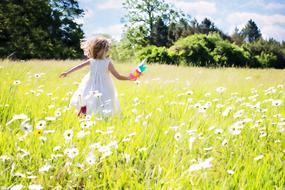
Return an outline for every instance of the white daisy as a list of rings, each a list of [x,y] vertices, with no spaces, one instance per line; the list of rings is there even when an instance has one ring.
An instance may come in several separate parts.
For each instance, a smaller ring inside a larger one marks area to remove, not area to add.
[[[219,134],[223,133],[223,129],[219,128],[218,128],[216,129],[215,130],[215,134]]]
[[[179,132],[178,132],[174,135],[174,139],[177,141],[180,141],[182,137],[182,134]]]
[[[224,92],[226,89],[225,87],[218,87],[217,89],[216,87],[216,92],[220,93],[220,94]]]
[[[53,117],[49,116],[44,118],[46,119],[44,120],[51,121],[55,121],[56,119],[56,117]]]
[[[46,121],[45,120],[42,120],[38,121],[36,125],[36,129],[43,129],[46,125]]]
[[[112,151],[110,150],[103,152],[102,156],[100,157],[100,161],[101,160],[111,155],[112,153]]]
[[[21,190],[24,186],[22,184],[18,184],[13,186],[9,189],[12,190]]]
[[[215,158],[210,157],[210,158],[207,159],[203,161],[200,161],[198,164],[194,164],[189,167],[188,171],[190,172],[194,171],[208,168],[212,167],[211,161]]]
[[[66,154],[69,158],[73,159],[74,158],[79,154],[79,150],[76,148],[67,148],[64,150],[64,154]]]
[[[77,134],[77,138],[83,138],[91,133],[89,132],[90,131],[86,132],[83,130],[79,131]]]
[[[13,83],[13,85],[17,85],[21,84],[21,81],[19,80],[14,80]]]
[[[58,110],[56,110],[55,113],[55,117],[60,117],[61,116],[61,112]]]
[[[53,149],[54,152],[60,150],[61,148],[61,146],[55,146]]]
[[[24,114],[17,114],[19,115],[14,115],[12,119],[6,123],[7,126],[11,124],[13,121],[18,120],[29,120],[28,116]]]
[[[229,175],[233,175],[234,173],[234,171],[232,170],[227,170],[227,172]]]
[[[228,142],[225,138],[222,142],[222,146],[224,146],[228,144]]]
[[[273,100],[272,102],[272,106],[280,106],[281,105],[283,101],[281,100]]]
[[[232,106],[229,106],[223,111],[222,116],[227,117],[231,110],[232,110]]]
[[[37,73],[33,76],[36,78],[40,78],[42,76],[38,73]]]
[[[91,153],[87,156],[89,157],[86,157],[86,160],[88,164],[93,165],[96,163],[96,158],[93,153]]]
[[[67,130],[64,132],[64,138],[67,142],[68,141],[72,140],[73,134],[73,130],[71,129]]]
[[[6,155],[1,155],[0,158],[0,160],[5,161],[11,160],[11,157]]]
[[[42,190],[43,188],[41,185],[37,184],[33,184],[28,186],[29,190]]]
[[[253,159],[257,161],[262,159],[264,156],[261,154],[259,155]]]
[[[25,121],[23,121],[22,123],[21,121],[20,128],[27,133],[31,132],[33,129],[32,125],[28,123]]]
[[[40,168],[39,167],[39,172],[44,173],[44,172],[48,172],[51,167],[51,165],[49,164],[45,164],[45,165]]]
[[[142,147],[138,149],[138,152],[143,152],[147,150],[147,148],[146,147]]]

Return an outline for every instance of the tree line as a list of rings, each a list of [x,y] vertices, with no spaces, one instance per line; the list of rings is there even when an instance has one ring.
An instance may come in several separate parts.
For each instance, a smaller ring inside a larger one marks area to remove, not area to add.
[[[194,18],[178,9],[174,5],[167,3],[163,0],[123,0],[123,7],[126,13],[122,19],[122,21],[126,26],[120,41],[114,41],[110,54],[115,60],[122,61],[130,60],[131,58],[146,59],[148,63],[153,62],[168,64],[183,64],[197,66],[214,66],[263,67],[285,68],[285,43],[270,39],[266,40],[262,38],[262,33],[256,24],[253,20],[249,20],[242,29],[236,28],[234,32],[230,35],[225,33],[216,26],[214,22],[207,18],[199,22]],[[76,23],[75,19],[83,16],[84,12],[79,6],[78,0],[0,0],[0,58],[6,58],[31,59],[31,58],[48,59],[66,59],[83,58],[83,53],[80,47],[80,40],[85,37],[80,24]]]
[[[163,0],[125,0],[123,4],[126,11],[126,14],[123,19],[126,29],[122,39],[113,50],[113,56],[120,60],[125,60],[133,56],[145,59],[149,62],[154,62],[168,64],[183,64],[197,66],[223,66],[227,67],[231,66],[246,67],[264,67],[285,68],[285,46],[284,42],[281,43],[273,39],[266,40],[262,38],[262,33],[254,21],[251,18],[240,31],[237,27],[233,34],[229,35],[225,33],[214,24],[210,19],[206,18],[199,23],[196,19],[175,8],[172,4],[167,3]]]

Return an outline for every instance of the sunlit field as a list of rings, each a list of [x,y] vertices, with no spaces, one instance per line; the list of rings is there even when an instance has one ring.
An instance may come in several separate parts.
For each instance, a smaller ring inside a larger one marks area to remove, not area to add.
[[[0,189],[201,189],[285,189],[285,70],[261,70],[228,68],[212,69],[149,64],[145,73],[138,81],[119,81],[114,78],[123,114],[108,118],[97,115],[88,115],[84,117],[77,117],[78,110],[68,107],[70,98],[84,75],[89,71],[87,67],[64,78],[58,78],[60,73],[81,62],[79,61],[43,61],[13,62],[4,60],[0,63]],[[124,75],[135,69],[136,64],[119,64],[115,62],[115,67]]]

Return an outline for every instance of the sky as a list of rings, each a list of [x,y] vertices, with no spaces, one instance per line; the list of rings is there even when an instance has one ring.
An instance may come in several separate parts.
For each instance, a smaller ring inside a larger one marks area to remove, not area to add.
[[[271,0],[273,1],[265,0],[164,0],[167,2],[173,4],[176,8],[180,9],[186,13],[191,15],[192,18],[196,18],[199,22],[206,17],[215,23],[216,26],[229,35],[233,33],[235,27],[242,29],[249,19],[253,19],[261,31],[263,38],[267,39],[269,38],[273,38],[279,41],[285,41],[285,0]],[[103,33],[111,35],[114,39],[119,40],[123,31],[123,23],[121,23],[121,18],[125,15],[127,11],[123,9],[122,4],[123,0],[78,0],[80,8],[82,8],[85,12],[84,17],[77,19],[76,22],[83,24],[83,29],[86,38],[98,34]]]

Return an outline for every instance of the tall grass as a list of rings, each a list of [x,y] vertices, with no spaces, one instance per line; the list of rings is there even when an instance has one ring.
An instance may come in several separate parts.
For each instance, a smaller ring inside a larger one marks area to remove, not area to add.
[[[241,189],[285,189],[285,171],[284,167],[285,141],[284,131],[285,123],[285,70],[217,69],[194,68],[159,65],[149,65],[143,77],[137,82],[114,80],[116,85],[123,114],[108,118],[92,115],[86,119],[76,117],[77,110],[67,107],[71,96],[83,76],[88,71],[87,67],[63,79],[57,78],[60,73],[80,62],[76,61],[44,61],[12,62],[5,60],[0,62],[0,184],[3,190],[15,187],[46,189]],[[121,73],[128,73],[134,68],[135,64],[114,64]],[[24,114],[30,120],[16,119],[20,114]],[[43,130],[39,125],[40,121],[44,123]],[[71,139],[66,136],[69,132]],[[14,117],[15,121],[10,121]]]

